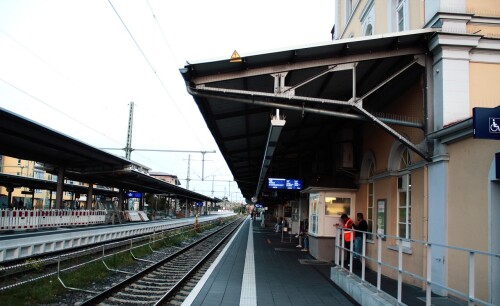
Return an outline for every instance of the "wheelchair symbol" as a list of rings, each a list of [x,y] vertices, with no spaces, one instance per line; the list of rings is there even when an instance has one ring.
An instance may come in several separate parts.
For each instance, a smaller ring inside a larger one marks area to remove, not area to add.
[[[488,118],[490,119],[490,123],[489,128],[490,133],[500,133],[500,127],[496,122],[496,120],[499,120],[500,122],[500,118]]]

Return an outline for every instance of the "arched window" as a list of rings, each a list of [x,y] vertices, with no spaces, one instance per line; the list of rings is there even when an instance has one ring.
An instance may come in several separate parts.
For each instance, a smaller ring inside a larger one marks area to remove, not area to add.
[[[374,8],[374,0],[369,0],[366,4],[361,12],[360,17],[361,24],[362,28],[362,35],[367,36],[373,35],[374,31],[374,23],[375,19]]]
[[[369,24],[365,30],[364,36],[365,34],[365,36],[369,36],[373,35],[373,28],[371,24],[370,25]]]
[[[375,174],[375,160],[374,156],[372,152],[366,152],[362,160],[360,178],[363,180],[367,180],[367,192],[366,205],[367,209],[366,214],[366,219],[368,226],[368,231],[374,233],[375,233],[375,227],[374,225],[376,220],[375,205],[375,201],[374,190],[375,188],[373,178]],[[368,235],[367,239],[371,240],[374,235]]]
[[[401,173],[398,177],[398,222],[398,236],[405,239],[411,239],[411,175],[408,170],[408,168],[411,164],[411,158],[410,151],[406,147],[401,151],[400,160],[400,165],[399,169]],[[402,244],[408,244],[406,241]]]

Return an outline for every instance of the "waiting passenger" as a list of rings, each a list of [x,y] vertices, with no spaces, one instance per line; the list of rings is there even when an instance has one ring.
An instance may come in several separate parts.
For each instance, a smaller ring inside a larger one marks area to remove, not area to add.
[[[282,217],[280,217],[278,222],[276,224],[274,230],[275,228],[275,232],[280,232],[285,225],[286,228],[286,220]]]
[[[358,224],[353,224],[353,228],[362,232],[356,232],[355,234],[354,245],[354,251],[356,254],[354,254],[353,259],[357,260],[361,258],[358,254],[361,254],[363,249],[362,243],[363,239],[363,232],[367,232],[368,230],[368,226],[367,222],[363,218],[363,214],[360,212],[357,213],[357,218]]]

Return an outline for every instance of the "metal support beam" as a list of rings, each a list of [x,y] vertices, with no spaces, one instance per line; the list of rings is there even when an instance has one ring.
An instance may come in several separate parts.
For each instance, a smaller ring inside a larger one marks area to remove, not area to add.
[[[93,183],[88,183],[89,185],[87,193],[87,199],[86,208],[87,210],[91,210],[92,208],[93,189]]]
[[[64,180],[64,167],[60,166],[58,170],[57,184],[56,191],[56,209],[61,209],[62,207],[63,192]]]
[[[192,95],[201,97],[218,99],[223,100],[227,100],[235,102],[259,105],[268,107],[285,109],[331,116],[341,118],[357,120],[368,120],[365,116],[343,112],[332,111],[328,110],[298,106],[282,103],[254,99],[260,95],[256,92],[253,91],[252,98],[227,96],[222,96],[202,92],[196,89],[188,88],[188,92]],[[308,97],[296,96],[292,98],[288,98],[274,97],[277,99],[283,99],[283,101],[288,102],[291,100],[302,101],[301,99],[308,101],[312,101],[320,103],[325,103],[338,104],[343,106],[352,107],[352,103],[348,102],[325,99],[312,98]],[[408,121],[404,121],[382,118],[377,118],[382,122],[415,128],[422,128],[422,125],[418,123]],[[216,88],[214,92],[222,92],[226,90]],[[212,88],[203,87],[200,89],[211,91]],[[261,93],[266,97],[267,93]]]
[[[355,66],[355,64],[339,64],[341,65],[336,65],[330,66],[325,70],[303,81],[299,82],[299,83],[288,88],[285,92],[287,91],[294,90],[326,74],[331,72],[344,70],[353,69],[353,66]]]

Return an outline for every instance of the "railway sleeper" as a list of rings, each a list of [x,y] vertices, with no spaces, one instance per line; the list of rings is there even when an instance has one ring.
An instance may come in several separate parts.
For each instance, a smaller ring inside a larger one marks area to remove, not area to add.
[[[159,291],[151,291],[147,292],[143,291],[132,292],[126,291],[128,292],[119,292],[115,295],[109,298],[111,300],[115,298],[122,299],[126,299],[132,301],[136,300],[140,300],[155,301],[163,295],[164,294],[157,292]]]

